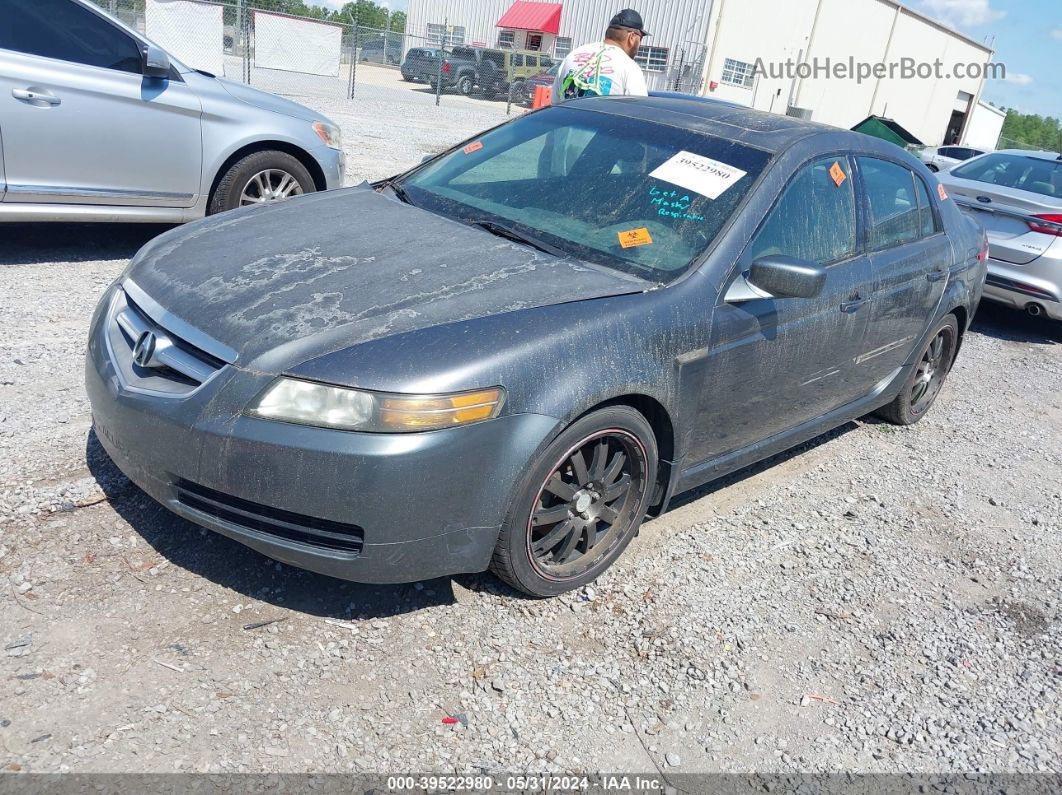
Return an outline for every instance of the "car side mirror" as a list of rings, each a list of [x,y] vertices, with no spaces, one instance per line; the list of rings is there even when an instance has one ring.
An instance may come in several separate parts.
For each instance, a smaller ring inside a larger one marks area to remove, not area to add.
[[[820,295],[828,278],[825,269],[813,263],[795,258],[783,256],[766,256],[753,262],[748,272],[734,282],[725,299],[729,304],[764,298],[811,298]]]
[[[142,70],[145,77],[157,79],[165,79],[169,77],[171,69],[171,63],[167,53],[160,48],[152,44],[146,44],[143,50],[143,65]]]
[[[421,159],[420,163],[423,164],[435,158],[437,156],[434,154],[425,154]]]

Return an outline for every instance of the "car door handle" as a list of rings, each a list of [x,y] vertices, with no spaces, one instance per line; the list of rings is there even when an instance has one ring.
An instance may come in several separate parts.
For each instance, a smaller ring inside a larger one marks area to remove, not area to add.
[[[844,302],[842,302],[840,306],[841,311],[845,313],[853,313],[859,310],[863,306],[870,302],[870,298],[857,298]]]
[[[60,98],[48,92],[35,91],[28,89],[12,89],[12,96],[17,99],[37,103],[41,103],[52,106],[60,105],[61,101]]]
[[[935,270],[926,274],[926,279],[930,282],[937,282],[945,279],[948,275],[948,271],[944,270]]]

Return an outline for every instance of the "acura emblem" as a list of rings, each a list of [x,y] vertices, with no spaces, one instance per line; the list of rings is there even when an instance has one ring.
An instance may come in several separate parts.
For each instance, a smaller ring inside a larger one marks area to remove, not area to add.
[[[156,338],[153,332],[149,331],[145,331],[139,336],[133,349],[133,361],[141,367],[149,367],[156,348]]]

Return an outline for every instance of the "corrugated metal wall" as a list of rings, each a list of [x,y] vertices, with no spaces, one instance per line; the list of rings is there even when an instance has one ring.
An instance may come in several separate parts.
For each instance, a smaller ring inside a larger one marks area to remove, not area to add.
[[[572,38],[573,46],[600,40],[611,17],[622,8],[633,7],[641,13],[647,28],[653,34],[644,44],[669,49],[665,71],[646,71],[651,89],[673,88],[681,63],[686,78],[681,86],[686,90],[692,89],[689,81],[699,79],[699,59],[703,57],[707,38],[707,31],[713,0],[564,0],[559,36]],[[407,32],[419,36],[426,36],[428,24],[448,24],[464,27],[466,42],[479,41],[493,47],[498,41],[496,23],[511,6],[514,0],[408,0]]]

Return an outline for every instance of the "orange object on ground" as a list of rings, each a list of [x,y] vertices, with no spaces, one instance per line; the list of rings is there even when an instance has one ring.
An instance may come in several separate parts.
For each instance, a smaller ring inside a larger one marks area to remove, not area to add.
[[[533,99],[532,108],[534,110],[551,105],[551,97],[552,89],[548,86],[536,86]]]

